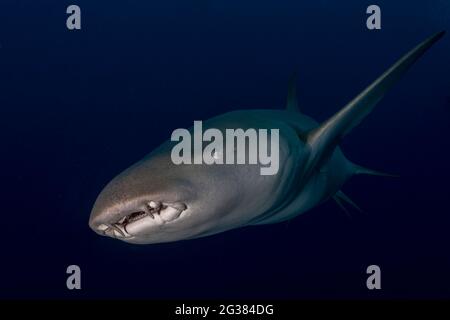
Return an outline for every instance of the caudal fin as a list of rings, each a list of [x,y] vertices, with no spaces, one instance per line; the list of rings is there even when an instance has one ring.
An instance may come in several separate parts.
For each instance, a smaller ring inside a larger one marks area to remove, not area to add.
[[[387,91],[391,89],[406,72],[431,46],[444,36],[445,30],[432,36],[420,44],[404,56],[361,93],[342,109],[315,129],[308,133],[307,142],[310,148],[310,158],[305,170],[306,175],[310,174],[316,167],[327,160],[343,137],[362,121],[373,109],[386,93]]]

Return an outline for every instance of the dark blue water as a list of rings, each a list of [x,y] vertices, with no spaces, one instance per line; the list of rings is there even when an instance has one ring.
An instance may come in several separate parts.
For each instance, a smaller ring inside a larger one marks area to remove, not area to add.
[[[347,137],[341,146],[350,159],[366,166],[400,175],[400,178],[356,177],[343,188],[367,214],[352,213],[351,220],[331,201],[288,223],[235,230],[203,239],[160,245],[134,246],[93,234],[87,224],[91,208],[102,187],[113,177],[167,139],[176,127],[189,127],[194,120],[206,119],[223,112],[245,108],[283,108],[289,75],[297,70],[299,97],[304,112],[321,121],[343,106],[400,56],[433,33],[450,27],[450,4],[446,1],[376,1],[382,8],[382,31],[370,31],[365,28],[366,8],[372,1],[244,1],[231,0],[105,1],[75,1],[82,9],[82,31],[68,31],[65,26],[67,1],[1,1],[0,14],[1,198],[0,298],[410,298],[450,298],[450,204],[449,200],[450,126],[450,39],[448,35],[428,52],[364,122]],[[66,266],[77,263],[82,269],[82,291],[66,290]],[[366,266],[377,263],[382,269],[382,291],[366,290]]]

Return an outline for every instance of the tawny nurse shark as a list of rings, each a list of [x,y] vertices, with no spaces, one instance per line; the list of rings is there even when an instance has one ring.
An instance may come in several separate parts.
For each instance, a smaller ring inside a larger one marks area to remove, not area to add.
[[[364,168],[346,159],[338,145],[343,137],[362,121],[387,92],[399,79],[445,32],[440,32],[427,39],[409,52],[343,108],[327,120],[320,124],[302,113],[297,106],[294,84],[291,80],[286,110],[244,110],[229,112],[203,122],[204,128],[216,128],[224,132],[228,129],[279,129],[279,169],[276,175],[261,175],[259,165],[243,164],[228,165],[224,164],[187,164],[175,165],[171,160],[171,152],[174,142],[168,141],[113,179],[103,190],[96,201],[90,217],[89,225],[98,234],[137,244],[162,243],[196,238],[215,234],[239,227],[276,223],[293,218],[330,199],[335,199],[341,206],[345,203],[355,205],[341,190],[345,182],[357,174],[381,174],[376,171]]]

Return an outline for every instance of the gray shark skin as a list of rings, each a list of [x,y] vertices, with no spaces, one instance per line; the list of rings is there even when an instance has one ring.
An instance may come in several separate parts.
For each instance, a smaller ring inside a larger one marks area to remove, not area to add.
[[[225,129],[279,129],[279,172],[274,175],[260,175],[260,165],[241,164],[237,165],[173,164],[170,155],[175,142],[167,141],[144,158],[117,176],[105,187],[96,200],[89,221],[90,227],[99,234],[136,244],[162,243],[202,237],[245,226],[275,223],[291,219],[332,198],[342,206],[344,202],[354,206],[353,202],[340,190],[346,181],[356,174],[383,175],[354,164],[346,159],[339,146],[340,140],[364,119],[385,94],[401,77],[446,32],[440,32],[427,39],[409,52],[341,110],[321,124],[301,113],[297,106],[293,80],[290,86],[286,110],[246,110],[230,112],[203,122],[203,129],[216,128],[225,133]]]

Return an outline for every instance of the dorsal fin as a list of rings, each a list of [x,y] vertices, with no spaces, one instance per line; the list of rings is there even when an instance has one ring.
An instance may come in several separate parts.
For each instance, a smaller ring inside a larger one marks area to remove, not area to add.
[[[360,123],[373,109],[385,94],[416,61],[435,43],[445,34],[445,30],[432,36],[417,46],[403,57],[361,93],[342,109],[315,129],[308,133],[307,141],[311,152],[309,161],[305,170],[306,176],[319,164],[324,162],[333,152],[335,148],[343,137],[352,129]]]
[[[297,76],[296,73],[293,73],[290,78],[288,88],[288,94],[287,98],[286,109],[287,111],[300,112],[300,107],[299,109],[298,103],[296,89],[296,80]]]

